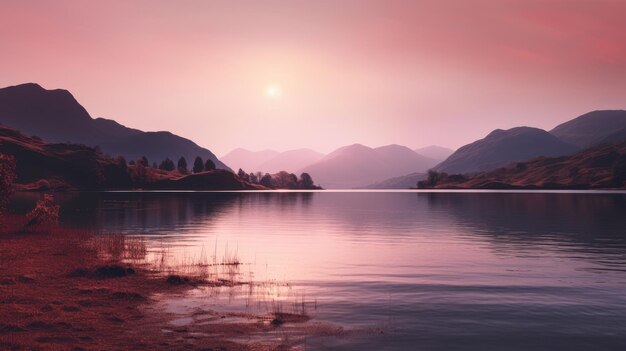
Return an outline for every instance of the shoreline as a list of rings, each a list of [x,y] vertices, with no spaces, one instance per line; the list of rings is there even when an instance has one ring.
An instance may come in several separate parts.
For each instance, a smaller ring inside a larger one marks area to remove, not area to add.
[[[180,297],[193,288],[206,284],[210,286],[225,286],[231,282],[207,282],[192,276],[179,276],[156,271],[145,263],[133,263],[123,257],[145,254],[145,248],[129,240],[118,256],[103,254],[102,250],[120,250],[110,243],[99,243],[92,232],[56,226],[50,226],[37,231],[23,232],[24,216],[6,217],[0,231],[0,349],[17,350],[220,350],[266,350],[289,349],[283,342],[276,343],[248,342],[244,344],[232,341],[243,337],[253,341],[255,334],[272,332],[287,322],[304,334],[306,330],[295,325],[309,320],[308,316],[283,315],[275,314],[271,317],[247,315],[239,322],[221,322],[229,317],[228,313],[214,313],[212,317],[217,321],[209,325],[195,324],[180,326],[173,325],[172,321],[176,316],[161,309],[157,296]]]

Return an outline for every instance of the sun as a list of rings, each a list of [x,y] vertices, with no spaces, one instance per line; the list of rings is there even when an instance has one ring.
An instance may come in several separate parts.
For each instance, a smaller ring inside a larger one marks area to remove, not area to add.
[[[265,88],[265,94],[268,98],[273,99],[277,99],[281,97],[282,95],[282,90],[280,85],[276,83],[269,83]]]

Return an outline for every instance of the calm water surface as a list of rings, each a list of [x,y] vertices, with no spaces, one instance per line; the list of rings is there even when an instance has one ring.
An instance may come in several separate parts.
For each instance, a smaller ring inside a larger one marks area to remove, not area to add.
[[[235,252],[242,262],[244,279],[274,283],[258,289],[253,304],[245,290],[217,293],[196,292],[166,305],[169,310],[182,313],[200,308],[253,309],[261,307],[261,300],[284,301],[287,311],[294,301],[304,299],[307,311],[316,318],[312,321],[335,324],[353,332],[341,337],[314,337],[306,339],[306,350],[626,350],[626,193],[441,192],[377,192],[123,193],[85,193],[61,195],[63,221],[70,225],[93,228],[102,232],[123,232],[148,236],[151,248],[168,247],[172,255],[181,259]],[[13,207],[24,211],[37,195],[22,195]]]

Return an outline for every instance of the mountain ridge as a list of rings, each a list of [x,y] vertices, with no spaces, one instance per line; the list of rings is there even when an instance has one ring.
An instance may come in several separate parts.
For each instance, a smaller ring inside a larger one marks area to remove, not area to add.
[[[555,136],[542,129],[530,127],[516,127],[507,130],[495,129],[483,138],[475,141],[460,148],[444,161],[436,166],[432,170],[449,173],[472,173],[486,171],[516,161],[522,161],[541,156],[560,156],[574,152],[577,148],[562,141]]]
[[[46,89],[35,83],[24,84],[0,88],[0,123],[19,130],[26,134],[38,136],[49,142],[67,142],[83,144],[94,147],[98,146],[105,152],[126,157],[131,161],[145,155],[152,162],[160,162],[166,157],[176,160],[183,155],[191,163],[196,156],[212,160],[218,168],[229,170],[231,169],[223,163],[209,150],[199,146],[192,141],[169,132],[147,132],[127,127],[113,120],[101,118],[92,118],[88,112],[67,89]],[[125,149],[124,144],[128,145]]]
[[[352,188],[363,187],[392,177],[396,177],[415,172],[424,172],[435,165],[437,161],[425,157],[404,146],[393,144],[375,148],[356,143],[338,148],[317,162],[304,168],[299,172],[307,172],[315,179],[318,184],[325,188]]]
[[[526,161],[512,163],[496,169],[471,175],[451,175],[431,172],[427,180],[418,183],[418,188],[455,189],[626,189],[626,141],[621,143],[601,145],[579,151],[571,155],[556,157],[540,157]]]

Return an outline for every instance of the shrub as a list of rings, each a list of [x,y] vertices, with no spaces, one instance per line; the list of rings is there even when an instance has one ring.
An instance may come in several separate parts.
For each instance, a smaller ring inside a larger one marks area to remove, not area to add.
[[[1,217],[8,203],[9,198],[13,192],[14,189],[13,185],[16,177],[15,170],[15,161],[13,157],[8,155],[0,154],[0,215]]]
[[[37,202],[35,207],[27,216],[28,220],[29,218],[28,226],[34,226],[44,224],[54,224],[58,223],[59,209],[59,205],[54,205],[54,199],[53,195],[49,194],[44,194]]]

